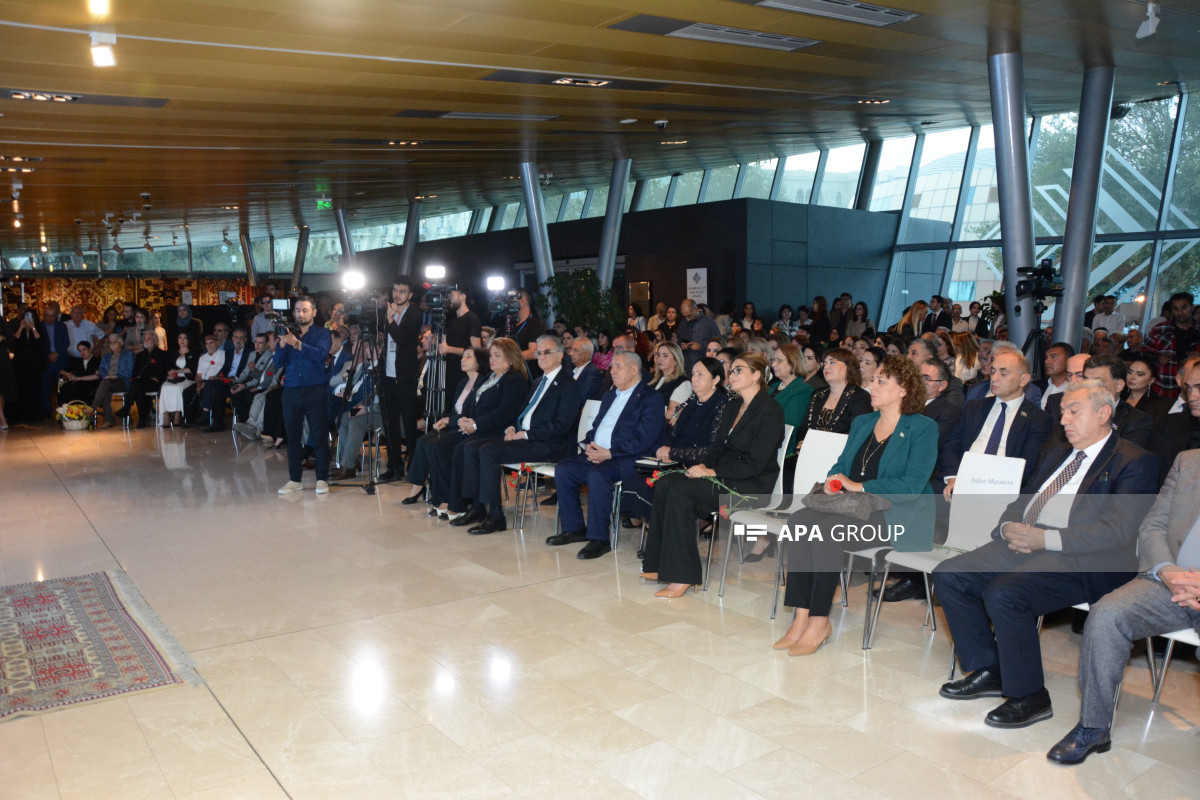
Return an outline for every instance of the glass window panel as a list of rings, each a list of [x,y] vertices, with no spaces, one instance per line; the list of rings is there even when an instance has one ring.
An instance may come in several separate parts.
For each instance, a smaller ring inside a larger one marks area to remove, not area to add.
[[[821,205],[845,208],[853,208],[866,145],[862,143],[834,149],[829,151],[826,167],[817,203]]]
[[[873,211],[893,211],[901,209],[916,140],[915,136],[887,139],[883,144],[876,180],[871,196],[869,208]]]
[[[363,227],[351,229],[351,239],[355,252],[378,249],[403,243],[407,220],[398,223]],[[260,263],[258,268],[263,269]]]
[[[672,207],[694,204],[697,202],[700,187],[703,177],[703,171],[699,170],[682,174],[678,179],[672,201]]]
[[[712,170],[706,193],[703,202],[711,202],[727,200],[732,198],[737,175],[740,166],[735,164],[717,168]]]
[[[746,174],[743,183],[740,196],[747,198],[769,199],[771,187],[778,162],[778,158],[760,161],[750,162],[745,165]]]
[[[789,156],[784,163],[784,172],[779,197],[779,201],[799,203],[808,203],[820,155],[819,151]]]
[[[1000,233],[997,181],[995,162],[993,125],[981,126],[975,163],[968,185],[968,194],[961,235],[962,240],[973,241],[999,239]]]
[[[563,221],[572,220],[580,219],[586,197],[586,190],[574,192],[567,196],[566,204],[566,208],[562,216]]]
[[[602,217],[606,212],[609,190],[607,183],[606,185],[594,187],[592,191],[592,197],[585,211],[584,218]]]
[[[904,242],[949,241],[970,135],[969,127],[926,135],[916,181],[909,225],[904,238]]]
[[[276,274],[290,274],[294,266],[298,242],[298,234],[286,237],[276,237],[275,242],[275,252]]]
[[[518,228],[527,227],[528,224],[525,206],[523,202],[518,209],[515,221],[513,225],[514,228]]]
[[[515,223],[520,204],[516,203],[511,203],[503,206],[502,216],[498,228],[500,230],[507,230],[513,228]]]
[[[645,180],[641,202],[638,210],[650,210],[659,209],[664,207],[667,193],[671,179],[669,175]]]
[[[1096,228],[1097,234],[1155,230],[1165,176],[1169,146],[1179,99],[1174,98],[1131,104],[1125,116],[1110,123],[1098,204]]]
[[[636,185],[636,180],[630,180],[627,184],[623,211],[627,214],[630,210]],[[603,210],[599,213],[603,215],[604,211]]]
[[[239,245],[235,244],[232,248],[223,244],[203,246],[197,245],[193,246],[193,272],[198,273],[214,273],[245,272]],[[120,259],[116,269],[121,270],[137,269],[131,252],[127,251]],[[310,249],[309,258],[306,262],[306,271],[319,271],[310,267],[315,267]],[[335,253],[340,253],[340,246],[335,244]],[[332,235],[336,243],[336,232]],[[317,234],[313,234],[312,238],[316,238]]]
[[[1165,228],[1179,230],[1200,228],[1200,103],[1197,98],[1191,97],[1184,121],[1184,128],[1176,172],[1172,205],[1165,221]]]
[[[1087,294],[1089,298],[1097,294],[1111,294],[1116,296],[1118,310],[1125,314],[1128,323],[1140,323],[1143,305],[1137,302],[1138,296],[1143,298],[1148,284],[1153,247],[1153,242],[1136,242],[1108,243],[1094,245],[1093,249],[1092,266]]]
[[[1149,304],[1149,314],[1151,318],[1157,316],[1162,306],[1173,293],[1184,291],[1190,292],[1194,295],[1200,295],[1200,239],[1185,239],[1163,242],[1160,267],[1157,283],[1155,297],[1147,300]]]
[[[420,220],[419,241],[429,241],[466,235],[469,229],[471,211],[466,211],[423,218]]]
[[[1032,178],[1034,232],[1036,236],[1062,235],[1064,231],[1077,128],[1077,115],[1072,113],[1043,117],[1031,172]]]
[[[544,196],[543,200],[545,212],[545,218],[548,224],[556,222],[563,199],[563,195],[560,194]]]

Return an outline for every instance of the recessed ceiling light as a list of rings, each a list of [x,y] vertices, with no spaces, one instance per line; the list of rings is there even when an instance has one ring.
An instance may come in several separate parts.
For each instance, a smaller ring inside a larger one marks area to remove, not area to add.
[[[32,162],[40,162],[44,159],[41,157],[17,156],[8,156],[0,155],[0,162],[11,162],[15,163]]]
[[[0,171],[10,173],[31,173],[35,171],[35,168],[29,167],[0,167]]]
[[[110,30],[94,30],[91,34],[91,53],[93,61],[93,66],[101,68],[116,66],[116,60],[113,47],[116,43],[116,35]]]
[[[639,120],[635,118],[624,118],[619,121],[619,124],[625,125],[637,123]]]
[[[30,100],[42,102],[74,102],[82,99],[80,95],[46,92],[27,90],[12,90],[9,95],[11,99],[18,100]]]
[[[110,4],[109,0],[88,0],[88,8],[90,13],[94,16],[98,17],[107,16],[110,12]]]
[[[836,19],[881,27],[912,20],[920,16],[920,14],[853,0],[739,0],[759,6]]]
[[[578,86],[592,88],[597,88],[605,86],[612,82],[610,80],[602,79],[595,79],[568,77],[559,77],[552,82],[557,85]]]
[[[1176,80],[1169,80],[1157,82],[1156,86],[1164,86],[1179,85],[1180,82]]]
[[[856,102],[859,104],[868,105],[882,105],[890,103],[890,99],[873,99],[869,98],[867,99],[860,99]]]
[[[660,145],[680,145],[687,144],[689,140],[683,139],[681,140],[668,140],[660,141]]]
[[[239,205],[225,205],[220,207],[223,210],[230,211],[239,209]]]
[[[423,143],[418,140],[390,140],[386,143],[390,146],[417,146]]]

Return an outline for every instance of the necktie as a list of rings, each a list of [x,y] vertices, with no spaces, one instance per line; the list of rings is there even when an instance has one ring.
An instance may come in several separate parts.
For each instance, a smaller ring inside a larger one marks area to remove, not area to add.
[[[1023,520],[1026,525],[1035,525],[1042,511],[1049,501],[1072,479],[1079,469],[1086,455],[1083,451],[1077,451],[1075,457],[1034,499],[1026,511]]]
[[[926,323],[927,329],[932,330],[935,317],[935,313],[931,311],[928,314]]]
[[[518,417],[518,424],[522,420],[530,413],[537,403],[543,392],[547,383],[547,379],[543,376],[531,400]]]
[[[1000,412],[985,449],[985,454],[992,455],[997,455],[1003,434],[1005,423],[1007,406],[1004,402],[997,400],[1000,405]]]

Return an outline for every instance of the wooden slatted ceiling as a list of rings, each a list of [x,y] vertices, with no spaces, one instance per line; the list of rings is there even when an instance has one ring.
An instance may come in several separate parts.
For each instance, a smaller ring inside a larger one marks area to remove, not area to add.
[[[0,210],[0,248],[12,255],[36,249],[40,229],[67,251],[73,247],[77,216],[94,232],[103,213],[140,210],[139,191],[151,191],[154,208],[144,221],[160,237],[187,220],[196,244],[216,243],[224,232],[247,224],[253,237],[290,234],[297,223],[332,231],[332,214],[313,211],[320,184],[363,225],[401,221],[409,196],[437,193],[427,213],[519,198],[517,163],[529,157],[554,174],[554,192],[604,182],[613,154],[630,155],[635,178],[828,147],[874,137],[943,129],[989,119],[986,56],[989,31],[1008,30],[1021,37],[1030,110],[1047,114],[1076,106],[1084,56],[1107,55],[1118,67],[1118,100],[1139,100],[1173,91],[1154,86],[1158,80],[1200,78],[1197,51],[1200,3],[1168,5],[1157,36],[1139,43],[1133,36],[1145,7],[1127,0],[905,0],[890,4],[922,14],[914,20],[882,29],[725,0],[590,0],[574,2],[531,0],[223,0],[111,0],[118,67],[99,71],[89,64],[86,0],[0,1],[0,21],[36,27],[0,26],[0,87],[167,100],[162,108],[0,101],[0,155],[40,155],[36,173],[22,176],[20,232]],[[610,29],[641,14],[817,39],[822,43],[794,54]],[[655,90],[562,88],[548,82],[559,74],[654,82]],[[549,122],[396,117],[406,110],[555,115]],[[541,71],[542,84],[488,80],[496,70]],[[394,139],[454,142],[410,148],[387,147]],[[854,101],[863,97],[888,97],[887,106],[863,107]],[[664,135],[649,124],[660,117],[673,121]],[[687,146],[665,147],[658,142],[683,138]],[[632,127],[617,124],[625,116],[642,120]]]

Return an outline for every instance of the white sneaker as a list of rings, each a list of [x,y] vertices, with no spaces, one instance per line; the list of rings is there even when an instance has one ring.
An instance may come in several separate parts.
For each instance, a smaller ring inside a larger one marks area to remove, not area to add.
[[[317,480],[315,492],[319,495],[329,493],[330,489],[328,482],[324,480]]]
[[[302,483],[290,480],[278,490],[278,495],[284,495],[294,493],[302,490],[303,488]]]

